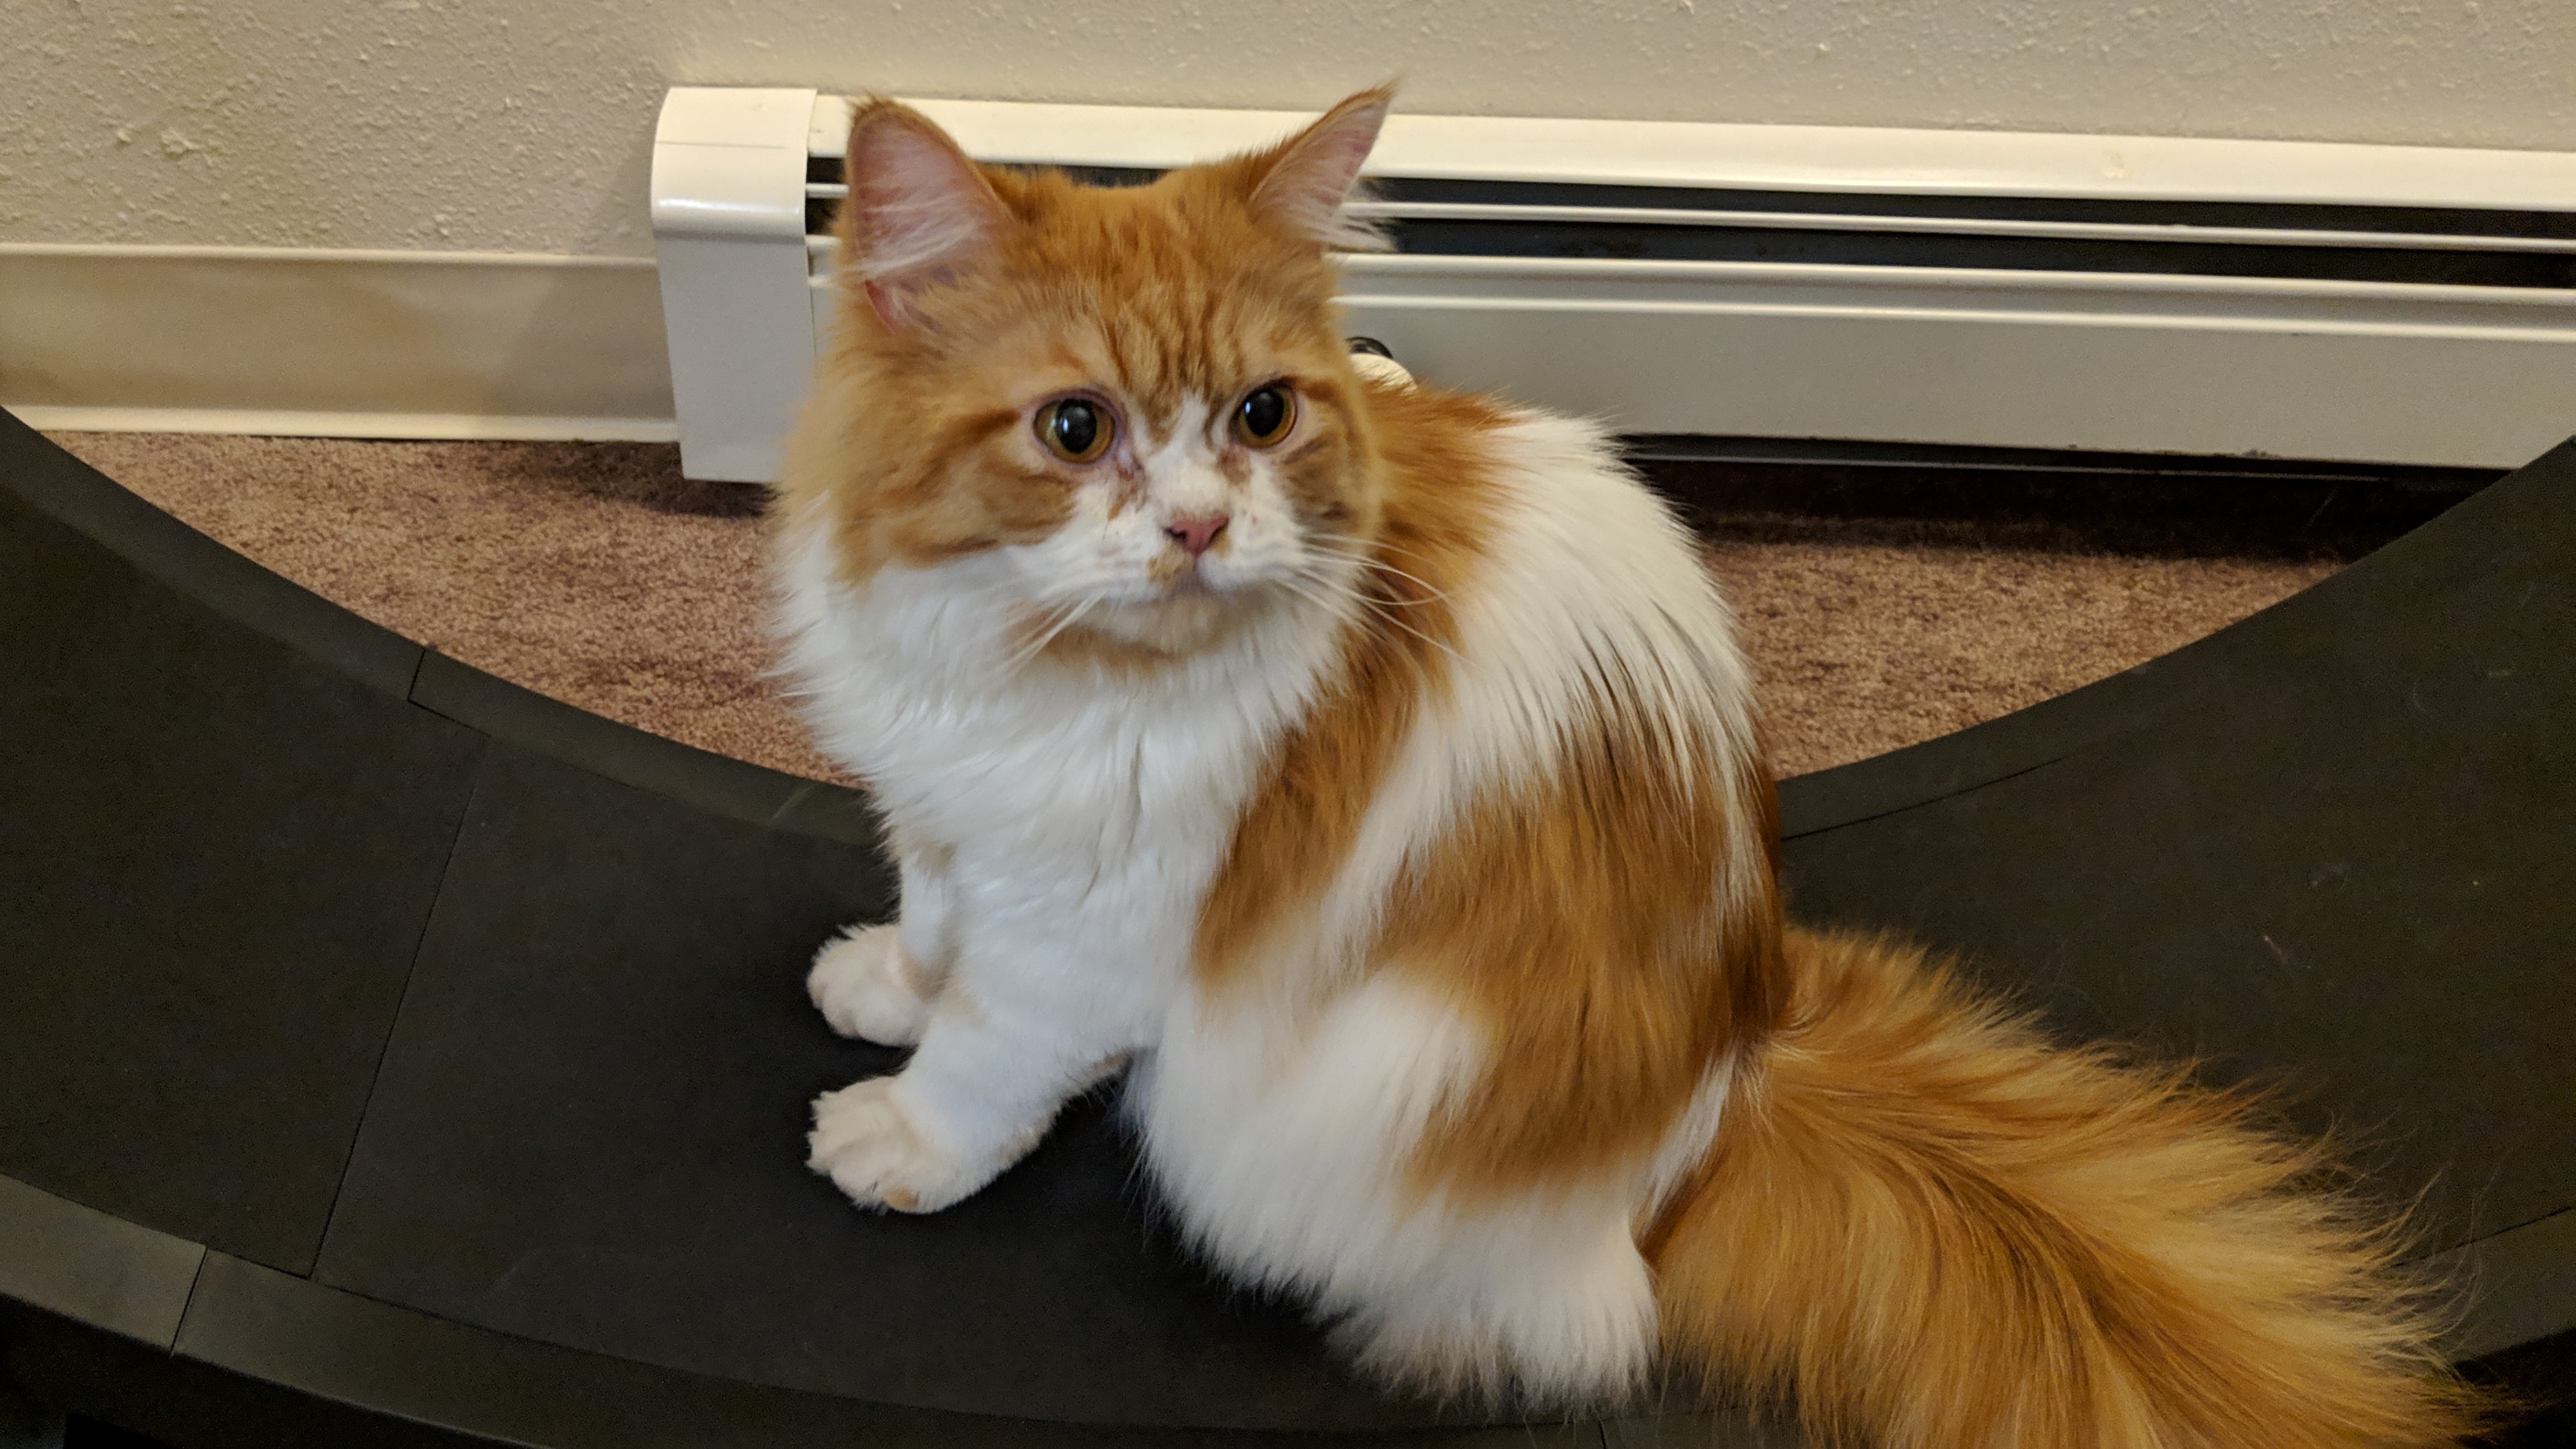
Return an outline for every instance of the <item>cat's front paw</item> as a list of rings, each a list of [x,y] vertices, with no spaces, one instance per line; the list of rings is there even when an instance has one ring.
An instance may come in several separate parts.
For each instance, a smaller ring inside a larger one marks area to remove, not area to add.
[[[814,1103],[814,1127],[809,1137],[809,1167],[827,1176],[859,1205],[915,1213],[937,1212],[970,1194],[992,1174],[973,1172],[920,1131],[894,1091],[896,1077],[871,1079],[818,1097]]]
[[[903,947],[898,925],[886,924],[853,931],[829,942],[818,952],[807,978],[808,994],[835,1032],[886,1046],[910,1046],[918,1044],[929,1017],[937,985]]]

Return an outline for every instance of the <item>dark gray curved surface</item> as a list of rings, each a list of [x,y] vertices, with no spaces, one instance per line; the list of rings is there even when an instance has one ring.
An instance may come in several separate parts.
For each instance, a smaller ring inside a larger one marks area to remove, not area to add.
[[[923,1219],[860,1216],[800,1165],[807,1098],[895,1059],[831,1037],[802,1000],[801,962],[833,926],[892,906],[861,798],[677,746],[533,696],[374,628],[203,539],[1,416],[0,421],[0,1175],[0,1374],[180,1443],[1280,1443],[1346,1435],[1418,1442],[1655,1442],[1651,1422],[1473,1429],[1473,1415],[1378,1396],[1340,1371],[1291,1312],[1214,1286],[1162,1232],[1099,1103],[1080,1104],[1030,1160],[954,1211]],[[2165,660],[1990,725],[1784,787],[1788,871],[1803,914],[1902,927],[1959,949],[2070,1028],[2207,1054],[2215,1077],[2276,1074],[2303,1088],[2305,1121],[2363,1129],[2375,1189],[2426,1201],[2427,1239],[2486,1285],[2459,1345],[2479,1353],[2576,1324],[2576,1071],[2565,991],[2576,734],[2576,448],[2563,449],[2303,596]]]

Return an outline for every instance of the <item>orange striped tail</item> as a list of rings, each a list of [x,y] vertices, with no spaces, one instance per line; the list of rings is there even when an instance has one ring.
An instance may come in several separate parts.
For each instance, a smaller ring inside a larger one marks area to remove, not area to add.
[[[2061,1050],[1916,950],[1876,939],[1792,931],[1787,943],[1796,995],[1784,1030],[1748,1062],[1704,1168],[1648,1239],[1666,1335],[1676,1362],[1706,1367],[1716,1384],[1792,1402],[1818,1439],[1912,1449],[2414,1446],[2453,1444],[2478,1427],[2482,1406],[2441,1360],[2425,1293],[2393,1267],[2403,1239],[2332,1192],[2320,1154],[2259,1128],[2246,1098],[2196,1089],[2179,1070],[2139,1068],[2102,1049]]]

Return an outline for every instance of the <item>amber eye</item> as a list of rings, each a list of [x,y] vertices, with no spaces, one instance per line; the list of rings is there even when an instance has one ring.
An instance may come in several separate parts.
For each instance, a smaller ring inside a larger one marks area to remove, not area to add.
[[[1254,390],[1243,399],[1235,414],[1235,431],[1243,442],[1258,449],[1276,445],[1290,431],[1296,418],[1295,394],[1285,383],[1270,383]]]
[[[1038,436],[1051,453],[1068,462],[1086,463],[1097,459],[1107,450],[1114,438],[1114,425],[1106,409],[1091,400],[1075,396],[1050,403],[1038,410],[1033,423]]]

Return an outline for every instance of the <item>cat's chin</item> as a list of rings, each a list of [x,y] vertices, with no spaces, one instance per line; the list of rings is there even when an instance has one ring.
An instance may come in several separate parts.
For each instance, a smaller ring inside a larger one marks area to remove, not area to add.
[[[1279,604],[1271,589],[1217,590],[1192,581],[1148,600],[1118,603],[1090,611],[1056,642],[1078,652],[1136,663],[1177,660],[1221,647]],[[1049,653],[1060,654],[1064,651],[1051,646]]]

